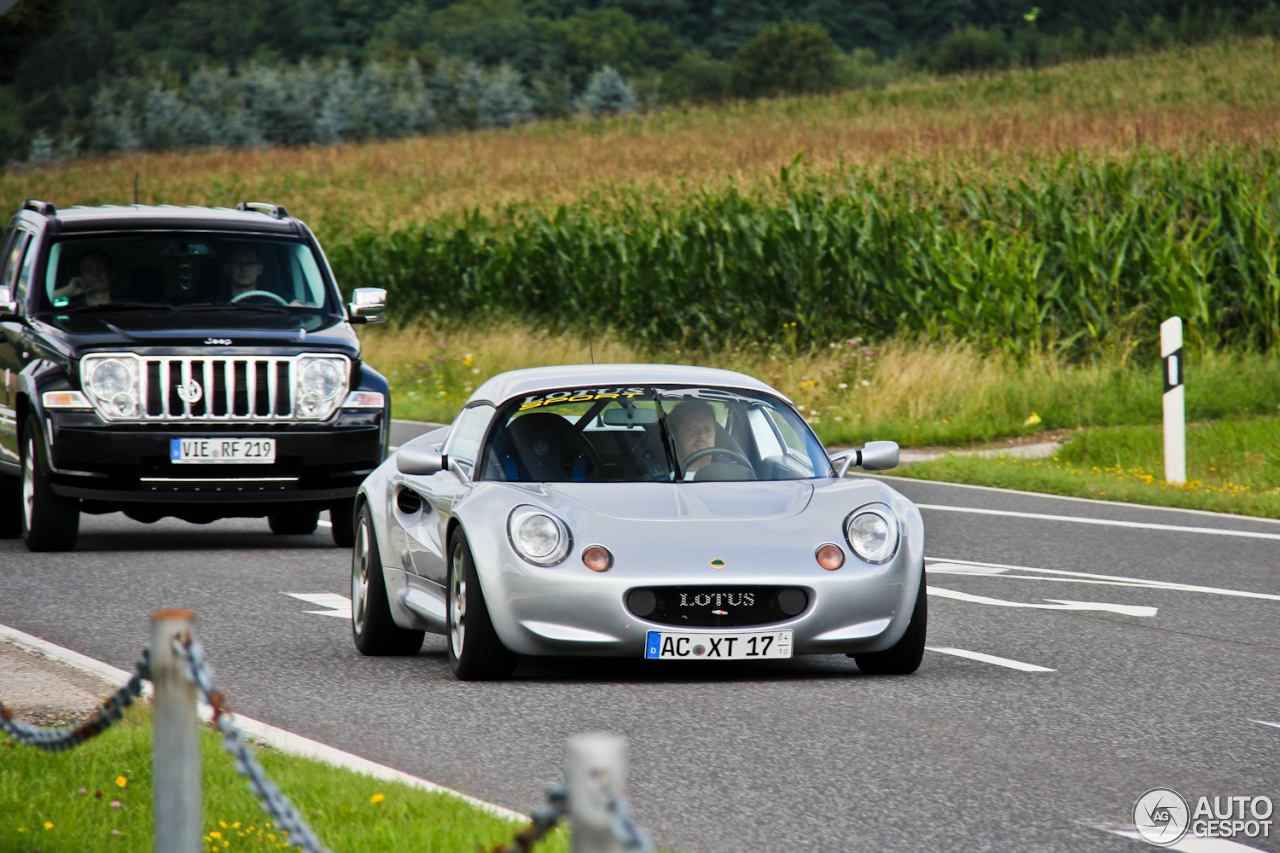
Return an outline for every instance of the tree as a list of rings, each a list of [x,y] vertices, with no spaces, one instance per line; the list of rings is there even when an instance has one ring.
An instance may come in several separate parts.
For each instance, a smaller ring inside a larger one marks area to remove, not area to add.
[[[575,88],[584,87],[590,75],[606,66],[612,67],[625,76],[636,77],[645,69],[664,70],[684,54],[685,46],[664,24],[654,23],[639,24],[620,9],[608,8],[579,12],[561,21],[547,21],[542,24],[543,40],[557,48],[564,61],[566,70]]]
[[[749,98],[824,91],[832,88],[839,56],[838,49],[824,28],[819,25],[784,21],[763,27],[758,34],[735,53],[731,62],[731,88],[735,95]]]
[[[0,85],[11,83],[16,77],[23,60],[40,46],[42,42],[65,24],[68,18],[67,0],[20,0],[0,17]]]
[[[637,99],[633,90],[616,70],[606,65],[603,69],[593,74],[580,100],[580,108],[596,118],[608,115],[625,114],[635,111],[637,104]]]

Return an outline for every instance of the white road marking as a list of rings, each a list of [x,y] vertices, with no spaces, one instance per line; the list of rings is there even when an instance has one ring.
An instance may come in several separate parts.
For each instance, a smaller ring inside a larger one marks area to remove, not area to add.
[[[1177,851],[1181,853],[1262,853],[1260,849],[1227,839],[1215,838],[1204,838],[1187,835],[1177,842],[1169,845],[1162,845],[1161,849]],[[1137,841],[1150,846],[1136,830],[1105,826],[1095,826],[1094,828]]]
[[[1269,533],[1148,523],[1058,515],[1020,512],[969,507],[962,507],[916,503],[917,508],[946,512],[951,512],[1052,521],[1149,530],[1229,536],[1273,540],[1280,540],[1280,533]]]
[[[1113,506],[1157,512],[1167,512],[1253,522],[1263,524],[1280,525],[1280,519],[1265,518],[1221,512],[1151,505],[1128,502],[1079,497],[960,483],[926,480],[874,473],[859,472],[856,476],[887,480],[895,480],[909,483],[960,489],[993,492],[1041,499]]]
[[[1102,582],[1115,582],[1119,585],[1131,585],[1154,589],[1190,592],[1273,601],[1280,601],[1280,595],[1210,587],[1121,576],[1113,576],[1071,571],[987,563],[963,560],[946,560],[939,558],[927,558],[927,566],[936,563],[946,565],[966,565],[984,568],[1005,570],[1001,572],[992,572],[1006,578],[1015,577],[1004,573],[1010,570],[1048,575],[1056,577],[1081,578]]]
[[[1155,617],[1158,611],[1157,607],[1050,599],[1042,599],[1049,604],[1015,602],[970,594],[931,586],[926,586],[928,594],[940,597],[973,603],[1004,607],[1051,610],[1107,612],[1140,617]]]
[[[925,646],[928,650],[983,662],[1026,672],[1054,672],[1054,669],[987,654],[949,647],[935,647]]]
[[[282,593],[311,604],[327,608],[326,610],[315,610],[303,611],[306,613],[340,618],[350,620],[352,616],[352,607],[350,599],[342,595],[329,593]]]
[[[1258,720],[1253,720],[1251,721],[1265,726],[1268,726],[1280,729],[1280,722],[1273,722]]]
[[[317,760],[330,766],[343,768],[384,781],[398,781],[418,789],[441,794],[461,800],[487,813],[512,822],[527,823],[530,817],[512,810],[462,793],[293,733],[236,713],[235,721],[251,739],[288,754]],[[0,624],[0,639],[16,646],[66,664],[102,679],[115,687],[123,686],[132,677],[131,673],[42,639]],[[212,709],[202,702],[199,715],[206,723],[212,719]],[[143,695],[152,696],[151,683],[143,682]]]

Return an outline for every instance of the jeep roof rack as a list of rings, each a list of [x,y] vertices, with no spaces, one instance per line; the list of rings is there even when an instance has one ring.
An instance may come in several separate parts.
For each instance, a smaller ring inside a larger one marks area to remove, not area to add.
[[[23,210],[31,210],[35,212],[48,217],[55,217],[57,212],[55,205],[49,202],[32,199],[29,199],[23,202]]]
[[[236,210],[241,211],[250,211],[268,214],[278,219],[283,219],[290,218],[288,212],[283,206],[268,203],[256,202],[241,202],[236,205]]]

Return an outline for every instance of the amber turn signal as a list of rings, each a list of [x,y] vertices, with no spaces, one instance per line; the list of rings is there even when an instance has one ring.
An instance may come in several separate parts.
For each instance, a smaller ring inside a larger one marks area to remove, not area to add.
[[[583,563],[590,569],[597,572],[604,572],[610,569],[613,563],[613,558],[611,553],[605,548],[601,546],[591,546],[584,551],[582,557]]]
[[[815,556],[820,566],[824,569],[829,571],[833,571],[842,567],[845,560],[845,556],[843,550],[837,546],[832,544],[825,544],[818,549]]]

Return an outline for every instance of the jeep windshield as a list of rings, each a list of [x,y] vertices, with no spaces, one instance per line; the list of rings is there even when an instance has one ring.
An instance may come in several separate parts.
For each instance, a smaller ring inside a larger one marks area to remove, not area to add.
[[[301,240],[238,234],[146,233],[70,236],[54,243],[50,250],[36,312],[59,322],[73,322],[78,315],[127,316],[131,325],[141,322],[148,326],[218,325],[233,328],[317,328],[343,316],[341,306],[310,246]]]
[[[549,391],[514,400],[500,410],[483,455],[479,479],[515,482],[679,482],[792,480],[834,476],[831,465],[821,445],[807,425],[788,404],[769,395],[733,389],[705,387],[672,388],[614,387]]]

